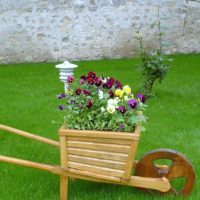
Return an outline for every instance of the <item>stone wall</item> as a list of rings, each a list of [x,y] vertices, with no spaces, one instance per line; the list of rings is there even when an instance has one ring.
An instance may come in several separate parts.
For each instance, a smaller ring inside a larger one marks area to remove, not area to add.
[[[181,53],[200,52],[200,1],[178,0],[0,0],[0,63],[23,62],[39,62],[50,61],[79,60],[109,58],[117,58],[133,56],[137,50],[137,43],[134,38],[135,32],[140,29],[145,39],[146,43],[150,46],[156,46],[156,28],[150,28],[151,24],[157,20],[157,8],[160,7],[162,28],[165,33],[163,39],[166,46],[165,51],[168,53],[183,52]]]

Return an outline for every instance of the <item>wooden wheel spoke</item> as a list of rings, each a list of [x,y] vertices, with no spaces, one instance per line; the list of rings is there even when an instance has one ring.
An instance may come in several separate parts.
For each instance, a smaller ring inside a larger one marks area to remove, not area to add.
[[[171,180],[171,178],[177,178],[184,177],[185,175],[185,165],[182,163],[178,163],[174,162],[170,167],[167,175],[167,178]]]

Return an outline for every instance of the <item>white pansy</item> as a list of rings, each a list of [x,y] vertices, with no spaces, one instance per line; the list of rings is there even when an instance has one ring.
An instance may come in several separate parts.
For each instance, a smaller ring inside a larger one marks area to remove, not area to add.
[[[106,77],[105,79],[104,77],[102,80],[102,83],[106,83],[107,81]]]
[[[101,112],[105,112],[105,108],[103,107],[100,108]]]
[[[108,106],[111,105],[115,106],[116,107],[118,103],[118,100],[114,99],[109,99],[108,102]]]
[[[99,99],[103,99],[104,96],[102,95],[104,94],[102,90],[99,90],[99,95],[98,93]]]
[[[119,97],[115,97],[114,101],[116,101],[118,103],[121,101]]]
[[[129,100],[128,96],[124,96],[124,100],[127,101]]]
[[[108,105],[107,110],[109,113],[114,113],[115,111],[116,110],[114,105]]]

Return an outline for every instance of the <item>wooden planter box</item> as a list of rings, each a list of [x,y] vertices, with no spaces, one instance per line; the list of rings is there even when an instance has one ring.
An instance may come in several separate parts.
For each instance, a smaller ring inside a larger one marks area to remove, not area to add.
[[[138,142],[140,137],[140,126],[137,126],[134,133],[116,132],[90,131],[92,130],[73,130],[67,129],[63,126],[59,131],[61,152],[61,167],[67,168],[69,172],[85,176],[87,176],[99,179],[106,180],[121,182],[122,180],[126,180],[130,178],[132,171],[134,163],[135,154],[137,149]]]

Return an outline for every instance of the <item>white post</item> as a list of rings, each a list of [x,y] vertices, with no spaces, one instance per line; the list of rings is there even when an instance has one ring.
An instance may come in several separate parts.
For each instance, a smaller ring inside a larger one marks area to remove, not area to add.
[[[55,67],[59,69],[60,73],[59,74],[59,78],[64,84],[64,91],[66,92],[69,88],[67,81],[68,76],[73,76],[74,73],[73,72],[76,67],[78,67],[78,65],[72,64],[68,61],[65,61],[64,63],[56,65]]]

